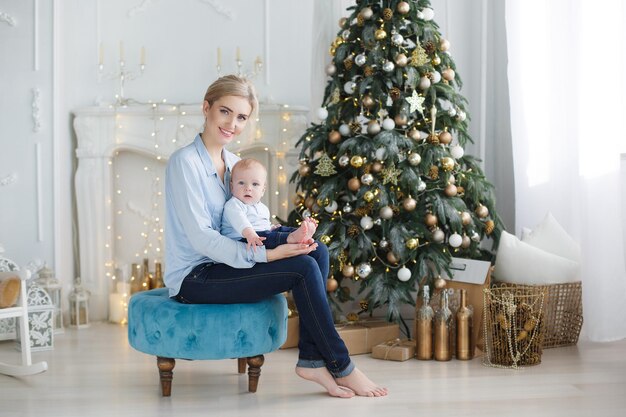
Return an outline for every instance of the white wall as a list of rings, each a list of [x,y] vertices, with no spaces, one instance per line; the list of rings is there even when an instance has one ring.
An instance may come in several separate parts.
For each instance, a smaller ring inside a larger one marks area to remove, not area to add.
[[[73,110],[83,106],[112,101],[118,88],[116,81],[98,78],[98,50],[102,43],[105,72],[113,70],[119,57],[119,42],[123,41],[128,69],[137,69],[141,46],[146,49],[146,69],[143,77],[127,82],[125,96],[142,101],[166,99],[170,102],[199,103],[209,83],[215,78],[216,48],[222,47],[223,73],[234,72],[235,51],[238,46],[247,66],[260,54],[268,70],[255,80],[261,97],[279,103],[317,107],[320,103],[310,103],[311,58],[313,2],[286,0],[216,0],[211,2],[204,0],[0,0],[0,12],[15,18],[14,27],[0,19],[0,185],[0,208],[0,244],[6,248],[6,255],[22,265],[36,258],[48,261],[68,288],[76,270],[73,183],[75,137],[71,126]],[[476,143],[466,151],[484,158],[488,177],[497,187],[500,212],[509,228],[514,228],[512,168],[508,116],[503,5],[497,0],[433,0],[436,21],[452,45],[451,51],[465,85],[462,92],[470,101],[471,133]],[[41,130],[33,133],[32,88],[40,89],[39,116]],[[36,144],[41,148],[41,166],[36,165]],[[37,188],[37,171],[42,177]],[[35,50],[39,66],[35,70]]]

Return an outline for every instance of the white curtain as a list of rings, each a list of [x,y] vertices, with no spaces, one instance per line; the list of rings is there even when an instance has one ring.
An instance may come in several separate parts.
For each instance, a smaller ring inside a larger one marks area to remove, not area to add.
[[[596,341],[618,340],[626,337],[626,274],[623,227],[626,222],[625,208],[620,205],[626,185],[620,182],[620,153],[626,152],[626,139],[622,123],[626,120],[626,46],[626,6],[619,0],[507,0],[505,13],[508,51],[508,71],[516,199],[516,228],[535,226],[549,210],[571,235],[580,242],[583,256],[582,270],[584,322],[583,337]]]

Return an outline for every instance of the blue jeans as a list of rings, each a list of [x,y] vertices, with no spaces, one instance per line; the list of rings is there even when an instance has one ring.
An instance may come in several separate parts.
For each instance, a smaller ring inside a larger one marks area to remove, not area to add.
[[[269,296],[291,290],[300,318],[299,360],[297,366],[309,368],[317,368],[325,366],[334,377],[342,377],[351,373],[354,368],[345,345],[335,329],[330,308],[327,300],[325,280],[329,272],[329,259],[327,247],[318,241],[318,248],[308,255],[303,255],[266,263],[258,263],[248,269],[237,269],[224,264],[201,264],[195,267],[184,280],[176,298],[179,302],[221,304],[256,302]],[[278,244],[286,242],[287,232],[276,231],[274,238]]]

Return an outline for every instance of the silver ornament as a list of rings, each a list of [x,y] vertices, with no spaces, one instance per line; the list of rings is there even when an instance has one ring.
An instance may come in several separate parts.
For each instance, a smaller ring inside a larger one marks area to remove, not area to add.
[[[349,136],[351,133],[351,129],[349,125],[344,123],[339,126],[339,133],[343,136]]]
[[[404,40],[403,36],[401,34],[397,33],[393,35],[392,34],[391,40],[394,45],[398,46],[402,44]]]
[[[386,239],[382,239],[379,243],[379,247],[382,249],[386,249],[389,245],[389,243]]]
[[[375,135],[379,133],[381,129],[381,128],[380,124],[376,121],[371,121],[373,122],[368,123],[367,129],[367,133],[371,135]]]
[[[349,213],[352,212],[352,206],[348,203],[346,203],[343,208],[343,212],[345,213]]]
[[[356,88],[356,83],[352,81],[349,81],[344,84],[344,91],[348,94],[353,94]]]
[[[350,36],[350,30],[347,29],[342,32],[342,38],[347,41]]]
[[[421,156],[417,153],[411,153],[408,157],[408,161],[410,165],[415,166],[419,165],[421,161]]]
[[[327,75],[332,76],[336,73],[337,68],[336,67],[333,63],[331,63],[326,66],[326,71]]]
[[[384,220],[391,219],[393,216],[393,211],[390,206],[385,206],[380,209],[379,214],[381,218],[386,219]]]
[[[332,213],[337,210],[338,206],[337,202],[333,200],[325,207],[324,208],[325,211],[329,213]]]
[[[372,268],[370,264],[366,262],[365,262],[358,264],[356,270],[357,275],[361,278],[365,278],[371,274],[372,270]]]
[[[375,220],[374,221],[374,225],[379,226],[383,223],[382,222],[380,218],[379,218]]]
[[[476,232],[474,231],[471,237],[471,241],[472,240],[475,242],[479,242],[480,240],[480,235]]]
[[[361,227],[365,230],[368,230],[372,228],[373,226],[373,222],[372,218],[368,216],[365,216],[361,218],[360,223]]]
[[[354,61],[357,66],[362,66],[366,63],[367,59],[365,55],[363,54],[358,54],[355,58],[355,60]]]
[[[370,185],[373,182],[374,178],[372,174],[366,173],[361,176],[361,182],[366,185]]]
[[[418,191],[421,192],[425,190],[427,186],[425,182],[420,179],[420,181],[417,188]]]
[[[432,233],[433,241],[437,243],[441,243],[444,241],[445,237],[445,233],[440,229],[437,229]]]
[[[311,212],[307,209],[306,209],[301,213],[303,214],[301,214],[303,218],[306,218],[311,217]]]
[[[350,159],[348,156],[344,155],[343,154],[340,158],[339,156],[338,162],[339,166],[344,167],[346,167],[349,163]]]
[[[395,66],[395,64],[391,61],[388,60],[384,62],[382,66],[383,71],[388,72],[390,72],[394,70]]]

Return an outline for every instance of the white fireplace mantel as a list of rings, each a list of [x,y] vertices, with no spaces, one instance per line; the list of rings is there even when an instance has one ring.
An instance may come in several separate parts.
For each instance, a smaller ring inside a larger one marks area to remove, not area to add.
[[[115,265],[116,225],[113,209],[115,196],[112,164],[119,151],[133,152],[165,162],[172,152],[192,141],[204,122],[200,104],[188,105],[158,104],[80,108],[74,111],[74,127],[77,138],[76,155],[79,161],[75,177],[75,189],[78,223],[80,274],[83,284],[91,291],[90,316],[97,320],[106,319],[108,312],[108,296],[111,284],[107,274]],[[286,219],[290,205],[290,189],[288,181],[298,164],[295,144],[307,126],[307,108],[271,104],[261,104],[255,135],[249,140],[232,143],[229,149],[244,156],[259,158],[268,167],[268,187],[265,200],[272,214]]]

